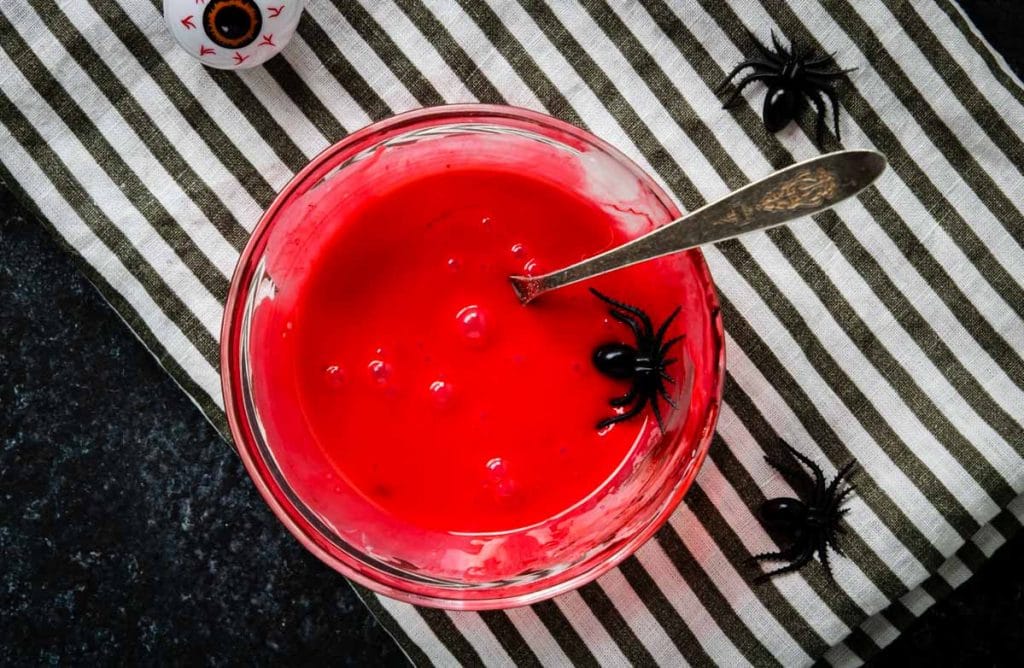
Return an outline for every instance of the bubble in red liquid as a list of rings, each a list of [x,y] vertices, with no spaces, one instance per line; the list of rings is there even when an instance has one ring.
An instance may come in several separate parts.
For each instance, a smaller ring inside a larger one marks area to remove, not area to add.
[[[514,481],[510,476],[508,467],[504,460],[499,457],[495,457],[487,462],[486,466],[487,470],[487,486],[492,489],[495,495],[502,498],[506,498],[510,496],[515,492],[516,486]]]
[[[446,264],[449,271],[454,272],[458,272],[461,268],[461,262],[456,258],[452,257],[447,259]]]
[[[393,372],[391,365],[381,360],[372,360],[367,367],[372,380],[379,386],[386,387],[391,383]]]
[[[436,380],[429,385],[429,390],[432,400],[440,407],[445,407],[450,404],[454,396],[454,392],[450,384],[442,380]]]
[[[330,365],[324,368],[324,375],[328,387],[335,390],[340,389],[344,386],[346,377],[344,370],[339,365]]]
[[[524,245],[520,243],[517,243],[512,246],[510,250],[513,256],[519,258],[523,257],[526,251]]]
[[[476,305],[471,305],[463,308],[456,314],[456,318],[460,333],[467,339],[478,344],[483,341],[487,332],[487,321],[481,308]]]
[[[481,219],[481,223],[484,225],[489,225],[491,221],[490,217],[485,216]]]
[[[540,270],[540,266],[536,259],[531,259],[525,263],[523,270],[526,276],[533,276],[542,273]]]

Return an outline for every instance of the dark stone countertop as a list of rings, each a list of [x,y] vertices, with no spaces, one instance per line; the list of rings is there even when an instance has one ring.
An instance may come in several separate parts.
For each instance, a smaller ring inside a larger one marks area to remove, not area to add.
[[[0,191],[0,574],[0,665],[44,664],[269,663],[402,664],[405,659],[340,578],[299,546],[264,506],[235,455],[76,269],[72,261],[6,192]],[[978,575],[915,623],[875,661],[881,665],[1003,665],[1024,651],[1024,534],[1000,550]],[[984,33],[1013,64],[1024,64],[1024,42],[1018,39],[1023,9],[1017,2],[962,2]]]

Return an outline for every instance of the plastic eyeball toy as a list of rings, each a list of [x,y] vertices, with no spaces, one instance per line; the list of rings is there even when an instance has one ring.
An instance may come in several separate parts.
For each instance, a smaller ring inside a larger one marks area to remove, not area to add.
[[[184,50],[207,66],[222,69],[244,69],[260,65],[283,49],[294,33],[306,0],[164,0],[163,9],[165,19],[172,35]]]

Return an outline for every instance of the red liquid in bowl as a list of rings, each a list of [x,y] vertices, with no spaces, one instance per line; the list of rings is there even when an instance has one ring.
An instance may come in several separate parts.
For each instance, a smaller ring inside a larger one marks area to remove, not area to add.
[[[615,472],[635,443],[657,430],[648,408],[642,415],[599,432],[595,424],[613,413],[608,400],[627,391],[628,384],[601,376],[590,361],[593,348],[610,341],[634,342],[629,329],[608,317],[608,307],[585,289],[592,286],[617,299],[639,305],[658,323],[676,307],[688,277],[671,261],[648,263],[565,289],[524,308],[514,295],[507,276],[555,269],[624,242],[649,220],[600,205],[586,195],[586,184],[564,182],[577,177],[552,150],[534,150],[528,171],[499,154],[488,160],[466,138],[462,158],[456,165],[424,148],[424,158],[377,177],[369,190],[355,197],[351,188],[324,191],[315,207],[325,213],[331,231],[304,244],[304,253],[311,258],[281,347],[264,350],[266,363],[293,369],[302,419],[293,428],[308,432],[339,475],[366,498],[396,519],[422,528],[479,534],[527,527],[565,511],[591,494]],[[667,336],[681,335],[685,314]],[[687,364],[678,362],[672,370],[684,374]],[[297,434],[285,435],[285,441],[302,442]],[[683,377],[674,390],[680,400]]]
[[[596,489],[618,466],[646,424],[641,418],[598,432],[595,423],[612,412],[607,400],[627,388],[600,376],[589,360],[593,348],[609,340],[628,340],[631,335],[618,321],[606,326],[607,307],[593,296],[577,293],[571,305],[522,307],[506,277],[535,268],[556,267],[626,240],[610,215],[586,200],[528,175],[482,166],[413,176],[385,194],[358,203],[316,261],[298,310],[300,401],[317,440],[339,472],[379,506],[415,525],[450,531],[489,532],[525,527],[564,511]],[[675,305],[642,287],[636,272],[609,279],[602,287],[611,294],[643,304],[656,317],[664,317]]]
[[[243,256],[228,299],[222,351],[227,414],[241,457],[270,507],[307,548],[340,572],[380,592],[414,603],[462,609],[491,609],[539,601],[590,581],[628,556],[662,524],[694,478],[711,439],[721,390],[723,354],[714,288],[699,252],[679,253],[549,293],[527,307],[520,305],[507,280],[510,274],[543,273],[601,252],[671,221],[679,213],[655,184],[610,147],[569,125],[523,110],[475,105],[423,110],[374,125],[331,148],[292,182],[261,222]],[[595,425],[615,412],[608,402],[630,386],[599,374],[590,360],[596,347],[609,342],[634,343],[628,327],[608,316],[608,307],[588,291],[590,287],[647,311],[657,326],[678,306],[682,309],[667,336],[686,336],[672,351],[676,412],[661,401],[667,432],[658,429],[649,406],[638,416],[599,432]]]

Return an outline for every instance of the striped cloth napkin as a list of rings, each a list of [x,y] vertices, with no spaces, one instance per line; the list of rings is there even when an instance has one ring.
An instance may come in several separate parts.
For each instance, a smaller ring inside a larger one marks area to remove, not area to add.
[[[842,146],[878,148],[892,164],[875,188],[814,219],[705,249],[722,297],[729,367],[719,431],[697,483],[666,527],[619,568],[580,590],[528,608],[478,614],[419,609],[362,591],[367,604],[417,664],[807,664],[823,658],[836,665],[859,664],[888,643],[929,606],[964,581],[1019,527],[1024,511],[1024,89],[950,0],[881,3],[805,2],[528,1],[311,0],[293,43],[263,67],[241,73],[208,70],[176,47],[163,25],[159,0],[0,0],[0,176],[64,242],[109,301],[213,422],[223,428],[217,341],[227,283],[249,232],[277,191],[318,151],[369,122],[418,106],[479,100],[538,109],[585,127],[621,148],[691,210],[783,165],[816,155],[812,117],[773,136],[759,119],[764,87],[750,86],[740,107],[725,112],[712,89],[752,48],[747,29],[765,40],[771,31],[835,56],[851,73],[840,94]],[[861,467],[833,584],[816,562],[800,572],[754,586],[750,554],[776,549],[753,515],[762,500],[792,492],[762,458],[781,438],[820,463],[829,475],[852,457]]]

